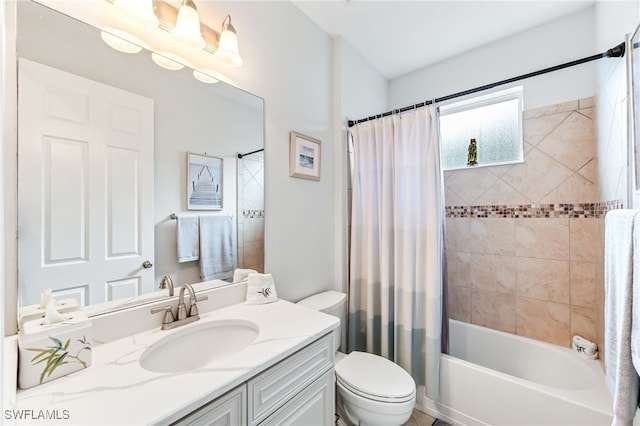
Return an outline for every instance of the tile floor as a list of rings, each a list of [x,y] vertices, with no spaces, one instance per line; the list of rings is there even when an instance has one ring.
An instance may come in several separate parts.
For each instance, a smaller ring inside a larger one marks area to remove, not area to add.
[[[436,419],[414,408],[411,418],[401,426],[431,426]]]

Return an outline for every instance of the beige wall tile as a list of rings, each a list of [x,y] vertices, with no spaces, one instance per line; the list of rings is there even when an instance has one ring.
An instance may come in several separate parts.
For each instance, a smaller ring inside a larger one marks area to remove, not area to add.
[[[588,107],[590,108],[582,108],[579,110],[577,111],[581,114],[593,120],[594,118],[595,120],[595,109],[592,107]]]
[[[543,218],[522,218],[516,220],[516,255],[520,257],[528,257],[557,260],[569,260],[569,220],[564,218],[557,219]]]
[[[604,292],[603,277],[603,219],[509,218],[448,218],[447,223],[449,298],[449,306],[452,318],[565,346],[569,346],[572,334],[579,334],[602,345]],[[590,97],[525,112],[524,132],[525,163],[512,165],[445,172],[445,199],[448,206],[590,203],[610,198],[597,193],[596,185],[604,179],[595,158],[596,144],[593,126],[594,97]],[[616,171],[609,180],[613,186],[621,174]],[[602,161],[607,162],[610,155],[601,154]],[[604,194],[611,191],[608,187],[600,190]]]
[[[567,179],[539,201],[543,204],[578,203],[590,203],[597,199],[597,190],[596,185],[578,174],[574,174]]]
[[[510,256],[471,253],[470,278],[472,288],[499,293],[514,294],[515,288],[515,258]]]
[[[466,322],[471,322],[471,289],[453,285],[449,285],[449,289],[448,298],[449,318]]]
[[[537,144],[541,141],[558,126],[569,116],[570,112],[564,112],[556,114],[545,115],[524,120],[523,127],[523,136],[525,141],[535,146]]]
[[[593,219],[572,218],[570,221],[570,258],[574,261],[581,261],[594,262],[598,260],[598,245],[596,240],[598,221]]]
[[[481,195],[499,179],[492,173],[485,168],[477,168],[475,169],[453,171],[445,181],[446,186],[452,190],[463,200],[468,204],[473,205],[476,199]]]
[[[449,188],[445,187],[445,205],[448,206],[464,206],[468,205],[468,203],[460,198],[454,191]]]
[[[562,124],[555,129],[542,141],[536,147],[574,171],[578,170],[594,158],[596,154],[596,148],[593,125],[591,119],[574,111]]]
[[[528,258],[517,258],[516,265],[517,270],[516,279],[516,287],[517,295],[540,300],[566,303],[570,303],[569,268],[569,262],[562,261]]]
[[[588,163],[576,172],[586,179],[593,183],[596,183],[598,178],[597,173],[597,159],[593,159]],[[596,197],[592,201],[598,200],[596,193]]]
[[[553,302],[541,301],[522,297],[518,297],[516,301],[517,330],[517,334],[523,336],[563,346],[568,346],[571,340],[570,331],[570,305]]]
[[[460,287],[471,287],[470,274],[470,262],[471,254],[467,252],[462,252],[447,250],[447,276],[449,285],[452,285]]]
[[[592,96],[591,97],[583,98],[579,100],[579,108],[581,109],[594,107],[595,105],[595,98],[596,97]]]
[[[470,248],[470,218],[446,218],[446,242],[448,251],[449,250],[469,252]]]
[[[515,296],[511,295],[475,290],[472,291],[471,312],[471,323],[510,333],[515,333],[516,318],[515,313]]]
[[[571,304],[584,307],[595,308],[596,304],[596,263],[590,262],[571,262],[571,276],[570,280],[571,292]]]
[[[596,319],[595,308],[590,308],[575,306],[571,306],[571,336],[578,335],[583,337],[593,342],[597,342],[596,327],[595,323]]]
[[[471,236],[470,243],[470,251],[475,253],[515,255],[515,219],[507,218],[472,218],[470,221],[470,232]]]
[[[525,155],[525,162],[514,166],[511,170],[502,177],[505,182],[514,188],[534,203],[538,202],[545,196],[574,173],[571,170],[546,154],[535,148]]]
[[[510,185],[501,180],[498,180],[474,201],[474,205],[523,205],[530,204],[533,202],[527,198]]]
[[[524,118],[527,119],[541,116],[546,115],[550,115],[563,112],[569,112],[575,110],[579,108],[579,100],[573,100],[562,103],[550,105],[528,110],[524,112]]]

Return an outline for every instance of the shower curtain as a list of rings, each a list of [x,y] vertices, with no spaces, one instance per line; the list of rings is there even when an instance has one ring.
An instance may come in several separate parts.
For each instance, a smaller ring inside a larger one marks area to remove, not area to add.
[[[439,372],[443,318],[444,237],[443,228],[443,179],[441,171],[436,107],[431,106],[400,115],[393,115],[352,127],[352,198],[348,345],[349,349],[378,354],[397,363],[412,375],[417,384],[424,384],[428,398],[437,399],[439,392]]]

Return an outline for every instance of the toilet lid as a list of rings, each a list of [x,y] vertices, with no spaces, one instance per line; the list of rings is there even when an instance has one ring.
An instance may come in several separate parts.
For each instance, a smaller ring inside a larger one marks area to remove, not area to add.
[[[406,371],[396,364],[379,356],[363,352],[353,351],[334,366],[337,380],[346,387],[367,398],[392,402],[403,402],[414,397],[415,392],[415,383],[413,379]]]

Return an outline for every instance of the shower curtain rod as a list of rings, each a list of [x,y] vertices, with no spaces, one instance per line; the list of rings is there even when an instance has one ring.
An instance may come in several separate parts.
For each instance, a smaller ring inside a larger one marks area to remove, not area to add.
[[[348,127],[352,127],[358,124],[386,116],[407,111],[426,106],[435,102],[441,102],[490,89],[495,87],[551,72],[581,64],[603,58],[608,57],[624,57],[626,46],[624,42],[604,52],[587,57],[522,75],[478,87],[449,95],[397,109],[354,121],[348,120]]]
[[[264,149],[260,149],[246,153],[239,153],[237,154],[237,158],[240,159],[244,157],[245,156],[260,152],[264,151]]]

